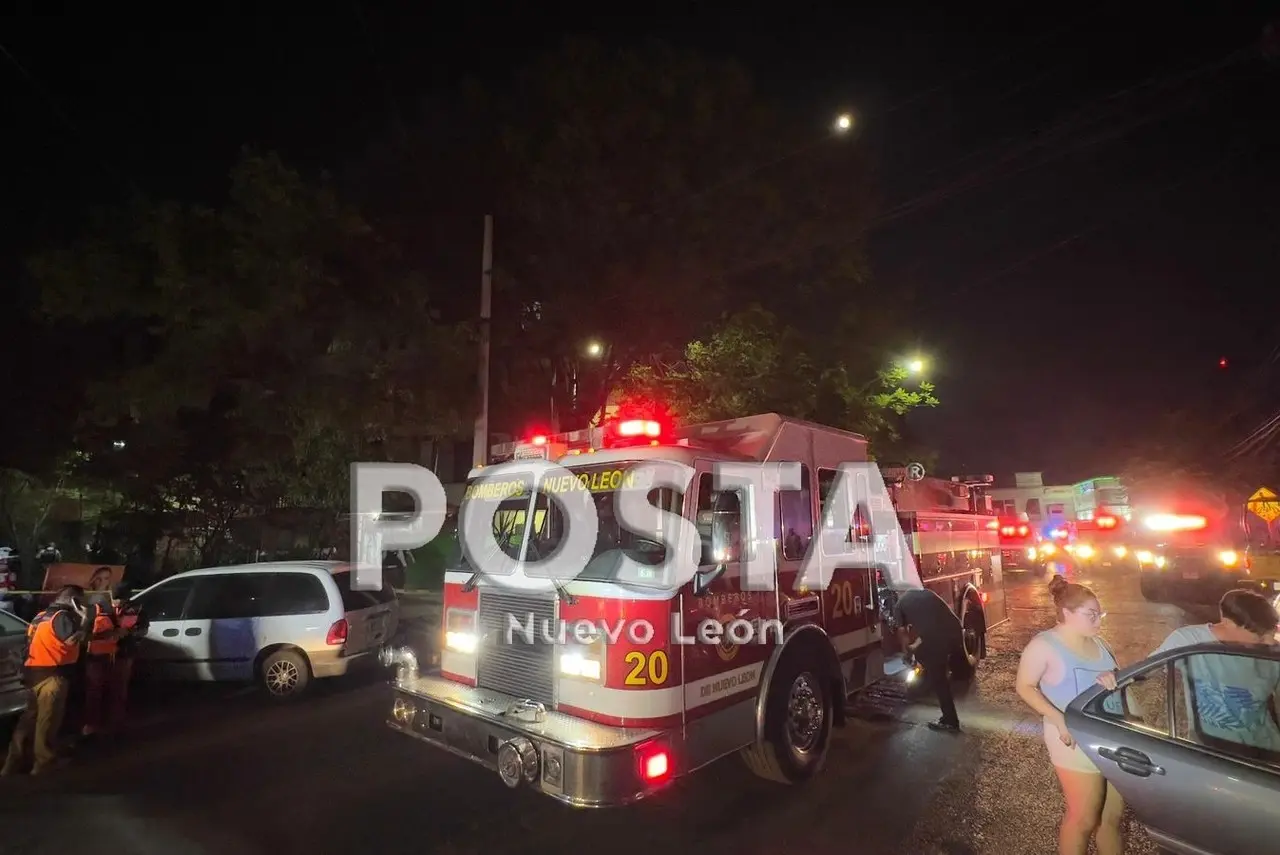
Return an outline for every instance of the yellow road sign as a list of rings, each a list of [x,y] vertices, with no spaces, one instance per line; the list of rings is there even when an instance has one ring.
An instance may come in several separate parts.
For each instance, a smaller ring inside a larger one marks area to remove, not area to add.
[[[1280,496],[1266,487],[1260,487],[1249,499],[1247,504],[1251,511],[1266,522],[1271,523],[1280,517]]]

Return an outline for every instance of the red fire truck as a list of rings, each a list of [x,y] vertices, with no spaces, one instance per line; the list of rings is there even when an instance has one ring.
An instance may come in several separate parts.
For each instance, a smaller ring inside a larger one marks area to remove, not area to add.
[[[867,523],[876,516],[857,504],[833,503],[840,465],[866,461],[866,439],[853,433],[768,414],[674,429],[647,419],[616,420],[599,428],[494,447],[493,462],[544,459],[568,468],[569,476],[522,475],[520,466],[473,470],[459,515],[487,500],[496,543],[520,568],[558,548],[561,509],[549,495],[563,490],[588,490],[600,521],[597,548],[576,578],[537,591],[487,577],[462,558],[445,574],[440,671],[423,674],[409,649],[384,650],[384,664],[397,667],[389,725],[397,731],[495,770],[509,787],[528,786],[574,807],[598,807],[631,803],[728,754],[741,753],[751,772],[782,783],[799,783],[819,772],[834,728],[844,723],[845,698],[885,676],[885,660],[894,653],[883,618],[890,590],[912,580],[886,579],[887,567],[841,567],[838,556],[883,535]],[[885,480],[922,583],[954,604],[965,628],[966,648],[956,670],[972,670],[985,652],[986,630],[1006,617],[997,531],[964,484],[921,478],[919,473]],[[622,528],[614,504],[636,467],[648,460],[679,463],[693,472],[686,494],[668,488],[649,490],[648,502],[694,523],[702,544],[697,574],[676,590],[616,578],[619,551],[640,563],[661,561],[667,548]],[[762,520],[750,488],[716,490],[712,468],[721,463],[801,463],[801,489],[779,492],[769,519]],[[751,641],[728,637],[688,644],[708,619],[766,628]],[[815,591],[796,584],[810,548],[834,559],[825,589]],[[536,619],[550,626],[596,624],[603,631],[557,637],[511,634],[509,627]],[[754,549],[768,560],[772,590],[747,589],[742,576]],[[833,507],[855,507],[850,522],[833,524]],[[652,627],[650,635],[620,631],[624,623]]]

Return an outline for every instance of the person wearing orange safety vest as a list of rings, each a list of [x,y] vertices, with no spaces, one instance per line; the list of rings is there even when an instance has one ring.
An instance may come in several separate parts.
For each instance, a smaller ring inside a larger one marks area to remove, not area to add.
[[[109,606],[99,610],[87,651],[84,736],[92,736],[105,730],[109,732],[118,729],[123,722],[138,635],[145,631],[147,623],[140,609],[128,602],[132,589],[127,583],[121,583],[114,588]]]
[[[28,630],[28,652],[24,668],[24,682],[30,691],[26,708],[17,722],[0,775],[12,775],[24,771],[29,748],[34,760],[31,774],[39,774],[57,763],[56,740],[64,712],[72,674],[80,658],[82,646],[91,628],[86,618],[87,610],[83,603],[84,590],[78,586],[68,586],[61,589],[51,606],[36,616]]]

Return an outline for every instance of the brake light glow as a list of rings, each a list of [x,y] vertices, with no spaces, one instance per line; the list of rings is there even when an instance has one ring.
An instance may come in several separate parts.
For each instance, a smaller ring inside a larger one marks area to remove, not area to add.
[[[344,618],[337,621],[330,627],[326,639],[326,644],[332,646],[339,646],[345,644],[348,638],[349,626],[348,621]]]
[[[1207,520],[1204,516],[1196,515],[1156,514],[1147,517],[1144,521],[1145,527],[1153,531],[1168,532],[1201,530],[1207,527]]]

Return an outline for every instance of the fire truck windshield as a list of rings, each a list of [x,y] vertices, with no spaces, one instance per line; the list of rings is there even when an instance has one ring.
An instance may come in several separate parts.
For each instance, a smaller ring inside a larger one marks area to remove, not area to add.
[[[531,563],[547,559],[560,547],[566,534],[565,515],[559,504],[549,494],[588,490],[596,509],[598,528],[595,549],[576,579],[606,581],[615,579],[625,557],[655,568],[652,581],[657,585],[663,581],[660,566],[666,558],[666,548],[662,542],[635,534],[622,526],[616,514],[617,491],[627,486],[632,462],[568,468],[572,475],[545,479],[532,491],[532,476],[496,481],[482,477],[469,482],[463,502],[479,499],[498,502],[493,512],[492,531],[499,546],[510,558]],[[684,496],[670,489],[654,489],[647,492],[650,505],[680,515]],[[472,569],[459,547],[452,565],[466,572]]]

